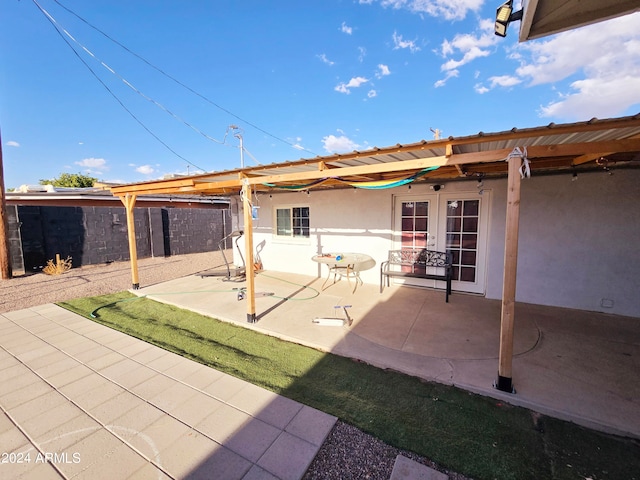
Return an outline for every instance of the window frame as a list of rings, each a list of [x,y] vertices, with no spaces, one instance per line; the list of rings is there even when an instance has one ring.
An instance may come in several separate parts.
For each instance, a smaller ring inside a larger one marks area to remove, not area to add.
[[[305,242],[309,241],[311,237],[310,215],[310,206],[303,204],[294,204],[290,205],[279,205],[273,207],[273,235],[275,239],[289,241]],[[288,211],[288,216],[279,217],[279,211]],[[288,225],[282,225],[282,219],[288,222]],[[300,230],[302,233],[296,235],[296,230]],[[281,231],[286,232],[290,233],[281,233]],[[306,219],[306,226],[304,224]]]

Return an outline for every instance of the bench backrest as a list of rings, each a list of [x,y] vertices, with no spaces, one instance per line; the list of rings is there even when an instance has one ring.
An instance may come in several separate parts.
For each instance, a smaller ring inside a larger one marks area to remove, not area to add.
[[[452,264],[448,254],[445,252],[433,251],[425,249],[403,249],[401,250],[390,250],[388,260],[390,264],[409,266],[434,267],[445,267]]]

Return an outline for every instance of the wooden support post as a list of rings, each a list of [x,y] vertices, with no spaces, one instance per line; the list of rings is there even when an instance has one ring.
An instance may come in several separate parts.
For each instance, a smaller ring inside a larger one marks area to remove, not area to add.
[[[135,290],[139,289],[139,280],[137,258],[137,252],[135,232],[134,213],[134,209],[136,201],[136,195],[130,194],[126,194],[125,196],[121,196],[120,199],[124,205],[126,210],[128,239],[130,256],[132,280],[132,288]]]
[[[8,221],[6,213],[6,201],[4,180],[3,161],[1,137],[0,138],[0,271],[2,279],[11,279],[13,276],[10,253],[10,247],[8,239]]]
[[[252,196],[252,188],[248,181],[243,181],[242,191],[245,245],[245,260],[246,264],[245,268],[246,282],[247,316],[247,322],[252,323],[256,323],[255,290],[255,281],[253,245],[253,229],[252,206],[251,200]]]
[[[512,368],[514,321],[518,244],[521,178],[519,170],[523,159],[517,156],[509,157],[506,224],[503,286],[501,320],[498,378],[495,386],[499,390],[514,393],[512,378]]]

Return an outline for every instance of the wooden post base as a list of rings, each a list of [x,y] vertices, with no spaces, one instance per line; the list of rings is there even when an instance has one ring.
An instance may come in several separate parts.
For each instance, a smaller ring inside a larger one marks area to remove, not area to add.
[[[497,380],[494,386],[496,389],[505,392],[515,394],[516,392],[512,382],[512,377],[504,377],[499,374]]]

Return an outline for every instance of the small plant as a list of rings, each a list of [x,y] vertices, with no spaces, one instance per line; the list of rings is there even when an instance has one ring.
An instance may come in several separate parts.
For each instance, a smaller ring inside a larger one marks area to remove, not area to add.
[[[56,254],[56,261],[50,260],[47,261],[47,265],[43,269],[43,273],[50,275],[59,275],[66,272],[72,268],[72,260],[70,256],[69,256],[64,260],[61,259],[59,254]]]

